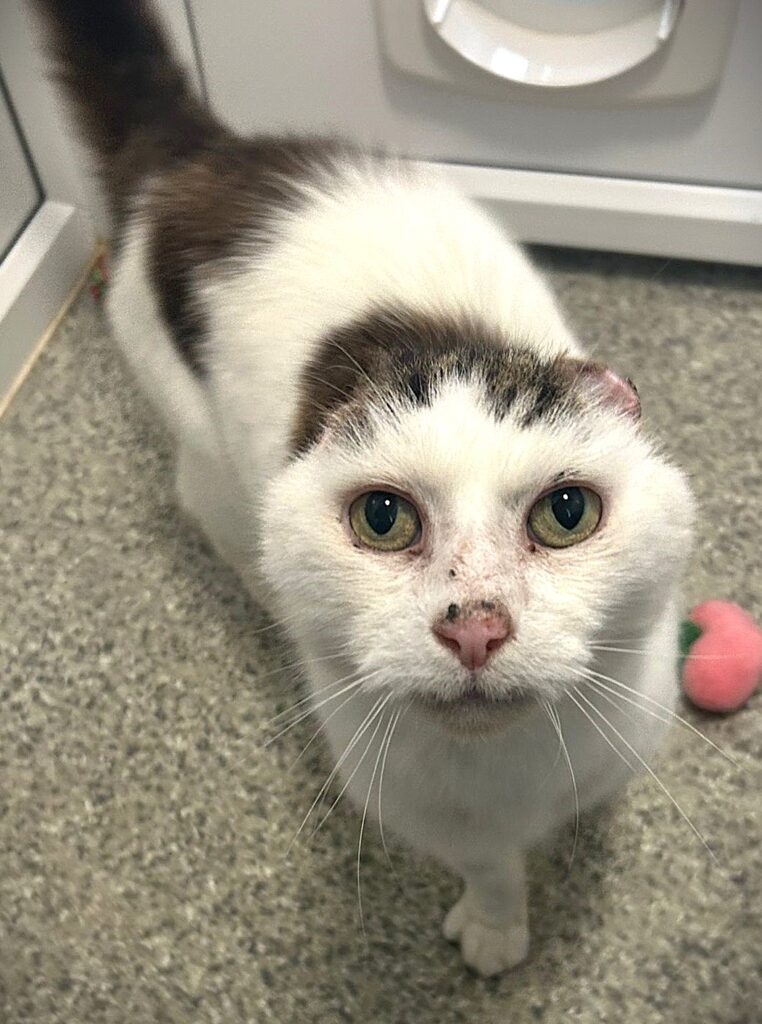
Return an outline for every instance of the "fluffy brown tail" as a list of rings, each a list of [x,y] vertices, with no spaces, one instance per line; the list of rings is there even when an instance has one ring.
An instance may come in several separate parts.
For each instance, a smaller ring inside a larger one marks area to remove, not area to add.
[[[197,151],[209,137],[223,131],[191,92],[185,75],[168,46],[154,13],[144,0],[32,0],[49,27],[50,45],[58,76],[74,106],[87,141],[96,154],[113,211],[119,219],[139,179]]]

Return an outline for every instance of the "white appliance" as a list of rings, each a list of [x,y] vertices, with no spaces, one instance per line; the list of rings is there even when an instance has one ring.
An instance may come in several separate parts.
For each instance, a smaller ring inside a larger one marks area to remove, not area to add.
[[[522,240],[762,264],[762,137],[759,108],[762,91],[762,0],[317,0],[313,4],[298,0],[189,0],[209,102],[223,117],[242,130],[332,131],[421,160],[439,163],[472,195],[486,202]]]

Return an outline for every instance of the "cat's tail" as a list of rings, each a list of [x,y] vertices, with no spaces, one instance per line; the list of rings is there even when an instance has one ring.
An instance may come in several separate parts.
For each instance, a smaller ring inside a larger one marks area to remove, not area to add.
[[[145,0],[32,0],[49,28],[50,49],[56,64],[58,76],[72,102],[86,140],[96,155],[112,210],[119,217],[140,179],[194,153],[210,135],[224,131],[192,93],[185,74],[171,51],[152,9]]]

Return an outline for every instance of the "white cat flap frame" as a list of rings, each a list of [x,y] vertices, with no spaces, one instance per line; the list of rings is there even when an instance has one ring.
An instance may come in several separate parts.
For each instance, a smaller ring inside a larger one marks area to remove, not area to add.
[[[757,0],[615,0],[452,0],[437,7],[470,15],[479,10],[497,19],[510,9],[524,22],[553,10],[557,25],[581,8],[612,20],[628,10],[664,36],[652,50],[627,71],[586,86],[550,87],[522,85],[478,68],[439,34],[429,15],[436,14],[436,0],[323,0],[318,4],[282,0],[276,5],[256,5],[247,0],[190,1],[209,99],[213,109],[241,131],[331,132],[441,166],[470,195],[485,203],[514,236],[524,241],[753,264],[762,263],[762,134],[748,131],[762,88],[758,43],[762,36],[762,4]]]

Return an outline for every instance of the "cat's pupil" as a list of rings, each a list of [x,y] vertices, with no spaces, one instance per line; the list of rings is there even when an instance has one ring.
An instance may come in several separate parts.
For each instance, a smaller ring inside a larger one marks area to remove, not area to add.
[[[554,516],[560,525],[565,529],[571,531],[578,525],[585,511],[585,500],[584,495],[580,488],[572,487],[556,490],[551,496],[550,504]]]
[[[376,534],[381,535],[387,534],[394,524],[398,513],[398,499],[395,494],[384,492],[373,492],[368,495],[365,506],[365,516],[369,525]]]

